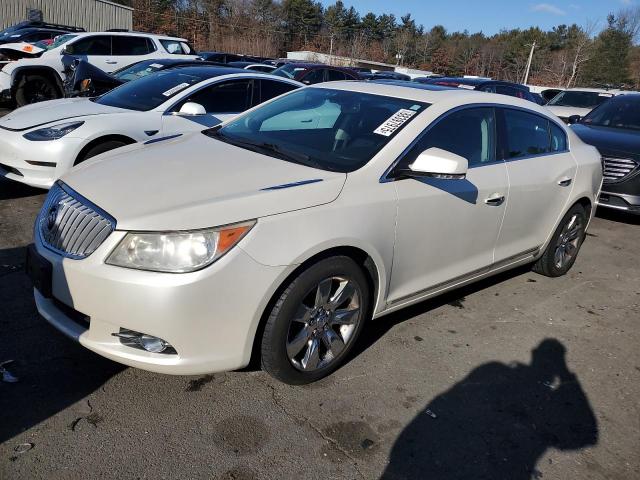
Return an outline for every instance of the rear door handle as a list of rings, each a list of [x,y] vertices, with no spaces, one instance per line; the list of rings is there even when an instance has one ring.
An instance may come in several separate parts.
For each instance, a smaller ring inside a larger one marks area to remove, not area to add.
[[[568,177],[564,177],[558,181],[558,185],[563,187],[568,186],[572,183],[572,178]]]
[[[107,61],[104,63],[109,64],[116,64],[119,62],[115,61]]]
[[[501,205],[504,201],[505,199],[504,195],[502,195],[498,193],[495,193],[491,195],[491,196],[484,200],[484,203],[491,206],[497,206]]]

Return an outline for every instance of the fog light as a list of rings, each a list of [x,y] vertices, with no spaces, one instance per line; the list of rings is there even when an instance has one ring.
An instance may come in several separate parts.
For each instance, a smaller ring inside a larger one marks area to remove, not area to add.
[[[153,353],[173,354],[177,354],[175,348],[168,342],[161,338],[127,329],[121,327],[118,333],[112,333],[112,335],[119,338],[121,344],[138,349]]]
[[[167,348],[168,344],[163,340],[157,337],[150,336],[145,334],[140,337],[139,340],[140,345],[146,350],[153,353],[161,353]]]

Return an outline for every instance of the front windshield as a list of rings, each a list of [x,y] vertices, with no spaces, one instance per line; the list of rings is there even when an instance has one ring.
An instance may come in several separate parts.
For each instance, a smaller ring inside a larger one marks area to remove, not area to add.
[[[216,139],[277,158],[329,171],[346,172],[354,171],[366,164],[407,124],[426,108],[429,104],[409,100],[362,93],[321,88],[309,88],[292,92],[233,120],[221,128],[203,132]]]
[[[135,63],[117,71],[112,74],[115,78],[126,82],[144,77],[152,73],[154,73],[163,68],[163,65],[154,61],[150,60]]]
[[[611,99],[594,110],[584,117],[582,123],[587,125],[636,130],[640,130],[640,95],[621,95]]]
[[[578,108],[585,108],[592,109],[613,96],[613,94],[608,93],[604,93],[584,91],[563,91],[554,97],[547,105],[550,106],[562,106]]]
[[[96,103],[109,106],[139,111],[145,111],[152,110],[184,90],[202,81],[204,77],[178,70],[165,70],[142,78],[134,82],[128,82],[95,99]]]
[[[55,38],[53,42],[44,48],[48,51],[54,49],[60,46],[77,37],[77,35],[68,34],[64,34],[59,36]]]
[[[272,71],[271,74],[291,79],[295,79],[295,78],[299,73],[308,70],[304,67],[302,67],[295,64],[286,64]]]

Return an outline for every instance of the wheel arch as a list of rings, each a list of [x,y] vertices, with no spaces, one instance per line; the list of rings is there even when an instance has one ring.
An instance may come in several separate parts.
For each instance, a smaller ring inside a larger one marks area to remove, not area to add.
[[[381,300],[380,296],[386,289],[386,283],[382,277],[384,270],[377,264],[372,255],[363,249],[352,245],[343,245],[327,248],[315,253],[311,254],[294,268],[279,284],[265,305],[262,312],[254,335],[251,353],[250,365],[259,366],[261,340],[269,313],[285,289],[293,279],[308,267],[324,259],[337,256],[345,256],[351,258],[361,268],[367,279],[372,293],[370,302],[368,316],[372,314],[380,304]]]
[[[119,141],[123,142],[127,145],[133,144],[137,142],[136,140],[128,136],[121,134],[108,134],[93,139],[86,144],[82,148],[74,160],[73,166],[77,165],[88,151],[96,146],[109,141]]]
[[[64,97],[64,88],[61,76],[55,69],[49,66],[38,65],[36,66],[24,66],[16,68],[15,70],[11,72],[12,78],[12,91],[14,95],[22,78],[26,75],[41,75],[53,81],[60,95],[60,98]]]

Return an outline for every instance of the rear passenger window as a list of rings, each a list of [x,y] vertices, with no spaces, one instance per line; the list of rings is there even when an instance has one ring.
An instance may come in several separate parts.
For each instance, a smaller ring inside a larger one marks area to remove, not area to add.
[[[129,55],[145,55],[149,53],[149,46],[145,37],[123,36],[112,36],[112,45],[113,55],[120,55],[124,56]]]
[[[422,138],[405,158],[406,163],[412,163],[421,152],[433,146],[459,155],[467,159],[470,166],[477,166],[495,160],[495,118],[493,109],[483,107],[460,110],[451,114],[433,126]]]
[[[507,147],[506,158],[511,159],[547,153],[550,151],[549,128],[549,120],[537,115],[528,113],[523,111],[504,109],[504,116],[507,136],[506,141]]]
[[[567,150],[567,138],[565,132],[561,128],[554,124],[555,123],[550,122],[550,139],[551,143],[550,150],[552,152],[561,152]]]

